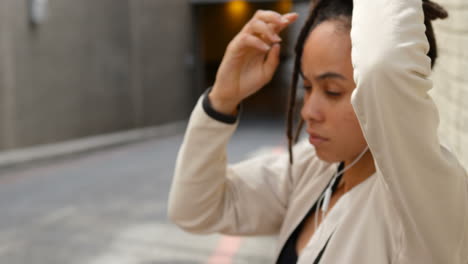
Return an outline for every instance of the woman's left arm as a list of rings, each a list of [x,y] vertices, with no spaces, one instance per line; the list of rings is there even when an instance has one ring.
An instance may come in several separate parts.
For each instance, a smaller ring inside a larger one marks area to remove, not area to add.
[[[432,82],[429,78],[431,71],[431,61],[427,54],[429,46],[425,33],[424,18],[421,0],[354,0],[354,11],[352,25],[352,55],[354,70],[354,76],[357,86],[352,96],[352,103],[367,141],[374,157],[377,169],[389,191],[390,197],[402,219],[408,242],[426,251],[438,263],[465,263],[468,259],[466,248],[468,237],[468,190],[465,182],[466,172],[452,154],[440,145],[437,132],[439,122],[438,111],[428,92],[432,87]],[[418,252],[404,252],[410,255]]]

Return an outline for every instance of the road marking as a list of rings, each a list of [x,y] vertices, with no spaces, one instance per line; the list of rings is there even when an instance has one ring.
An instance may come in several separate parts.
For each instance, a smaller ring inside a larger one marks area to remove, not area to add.
[[[222,236],[219,242],[217,247],[214,252],[208,260],[206,264],[229,264],[233,263],[233,258],[239,250],[240,246],[242,243],[242,238],[240,237],[226,236]]]

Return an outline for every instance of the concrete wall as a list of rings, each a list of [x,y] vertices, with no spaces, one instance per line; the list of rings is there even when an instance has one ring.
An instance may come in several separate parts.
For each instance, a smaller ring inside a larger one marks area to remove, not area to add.
[[[49,0],[49,17],[44,23],[36,27],[29,25],[27,0],[1,0],[0,5],[0,112],[0,150],[61,141],[81,137],[165,123],[186,118],[194,102],[193,96],[186,96],[190,92],[191,70],[185,62],[190,50],[190,7],[187,0],[80,0]]]
[[[466,168],[468,168],[468,64],[468,2],[465,0],[438,0],[449,12],[449,19],[436,22],[434,25],[439,46],[440,57],[435,69],[433,77],[435,86],[432,94],[439,108],[441,122],[440,123],[440,137],[451,146]]]
[[[16,16],[14,25],[16,81],[15,90],[16,105],[15,112],[15,132],[17,144],[21,146],[38,144],[129,128],[132,124],[131,116],[132,106],[128,99],[132,96],[129,86],[129,20],[127,1],[104,0],[96,1],[61,1],[50,1],[50,17],[45,23],[35,28],[31,28],[24,16]],[[26,1],[11,1],[15,14],[27,14]]]
[[[132,14],[133,32],[137,35],[133,37],[134,41],[132,49],[135,65],[138,69],[133,68],[133,76],[138,83],[133,86],[140,87],[140,99],[142,111],[138,116],[139,124],[158,124],[187,118],[195,103],[198,95],[192,86],[194,68],[191,59],[193,42],[192,37],[192,21],[190,5],[188,0],[131,0]]]
[[[10,14],[7,8],[7,3],[4,1],[0,1],[0,149],[10,147],[13,145],[14,139],[13,126],[14,118],[12,110],[14,109],[14,100],[13,96],[14,90],[14,69],[12,66],[14,62],[11,52],[14,45],[12,39],[12,30],[10,24]]]

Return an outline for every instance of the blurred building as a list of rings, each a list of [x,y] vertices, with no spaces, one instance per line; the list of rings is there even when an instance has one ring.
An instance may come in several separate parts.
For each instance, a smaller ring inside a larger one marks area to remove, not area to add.
[[[186,119],[200,94],[214,81],[216,70],[228,42],[257,9],[272,9],[282,12],[295,11],[301,13],[303,20],[308,10],[308,1],[278,0],[235,1],[215,0],[1,0],[0,5],[0,150],[18,148],[149,126],[159,125]],[[434,73],[435,87],[432,92],[440,111],[441,117],[440,135],[443,140],[450,145],[468,168],[468,79],[466,74],[468,66],[468,7],[466,0],[437,0],[450,11],[450,19],[434,23],[439,42],[440,58]],[[285,42],[282,52],[282,64],[271,85],[247,100],[245,107],[247,112],[268,115],[281,115],[285,109],[285,101],[292,61],[292,45],[303,21],[299,21],[283,35]],[[43,10],[47,11],[46,17],[41,17]]]
[[[432,94],[439,108],[440,116],[440,126],[439,128],[441,140],[449,145],[460,158],[464,166],[468,169],[468,2],[465,0],[436,0],[449,11],[449,19],[435,22],[434,26],[439,48],[439,59],[434,71],[434,88]]]
[[[159,125],[187,119],[197,99],[206,87],[212,84],[214,73],[228,42],[257,8],[272,9],[283,11],[298,9],[302,12],[307,12],[307,1],[299,5],[290,0],[268,1],[164,0],[1,0],[0,5],[0,150],[12,149],[143,127]],[[282,103],[283,92],[276,87],[288,81],[279,73],[273,91],[257,97],[251,105],[259,105],[256,110],[266,112],[283,112],[281,106],[267,110],[265,101]],[[283,54],[284,60],[288,59],[290,53],[286,48]]]

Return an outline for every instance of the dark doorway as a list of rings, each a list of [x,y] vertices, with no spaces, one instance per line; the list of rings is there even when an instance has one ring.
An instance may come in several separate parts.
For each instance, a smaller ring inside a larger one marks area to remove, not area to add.
[[[200,0],[198,1],[192,0],[192,6],[194,21],[193,27],[194,31],[195,84],[198,95],[214,83],[218,67],[223,57],[226,48],[228,44],[237,33],[241,30],[243,26],[254,14],[258,9],[269,10],[273,10],[283,14],[292,11],[296,2],[291,0],[273,1],[218,1]],[[281,33],[282,40],[281,59],[281,63],[271,83],[266,86],[256,94],[247,99],[243,104],[245,112],[266,115],[283,115],[285,110],[285,105],[287,98],[287,93],[290,83],[290,75],[292,70],[293,58],[293,48],[295,37],[292,33],[295,30],[288,29]]]

